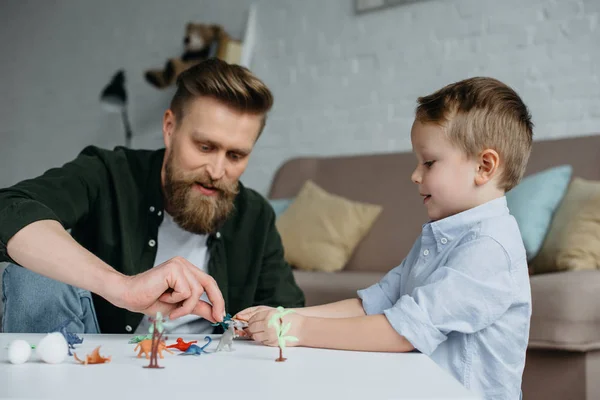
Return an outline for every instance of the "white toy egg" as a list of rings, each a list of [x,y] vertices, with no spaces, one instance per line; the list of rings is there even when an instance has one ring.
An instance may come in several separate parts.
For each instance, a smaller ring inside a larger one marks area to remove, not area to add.
[[[24,340],[19,339],[11,342],[8,349],[8,357],[9,361],[13,364],[22,364],[26,362],[29,358],[31,354],[31,347],[29,343]]]
[[[59,332],[53,332],[42,338],[36,348],[36,352],[42,361],[51,364],[57,364],[62,362],[68,354],[68,345],[63,335]]]

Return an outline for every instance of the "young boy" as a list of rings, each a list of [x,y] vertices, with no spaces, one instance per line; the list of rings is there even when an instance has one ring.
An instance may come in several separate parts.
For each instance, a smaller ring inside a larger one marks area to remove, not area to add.
[[[288,334],[300,340],[289,345],[351,350],[405,352],[415,349],[429,356],[468,388],[488,399],[519,399],[521,382],[529,333],[531,298],[525,250],[516,221],[509,213],[504,194],[520,181],[528,161],[532,140],[532,121],[526,106],[514,91],[499,81],[488,78],[472,78],[449,85],[428,96],[419,98],[411,138],[418,165],[410,177],[417,186],[430,219],[401,265],[391,270],[380,282],[358,292],[357,298],[319,306],[297,309],[283,318],[293,323]],[[237,317],[249,319],[248,332],[254,340],[269,345],[278,345],[274,330],[266,326],[274,309],[260,306],[244,310]]]

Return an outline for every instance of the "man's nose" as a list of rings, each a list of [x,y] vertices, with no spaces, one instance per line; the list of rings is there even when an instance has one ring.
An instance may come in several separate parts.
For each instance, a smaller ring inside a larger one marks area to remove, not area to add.
[[[225,172],[225,163],[226,161],[224,156],[217,154],[210,162],[207,167],[207,171],[213,180],[219,180],[224,176]]]

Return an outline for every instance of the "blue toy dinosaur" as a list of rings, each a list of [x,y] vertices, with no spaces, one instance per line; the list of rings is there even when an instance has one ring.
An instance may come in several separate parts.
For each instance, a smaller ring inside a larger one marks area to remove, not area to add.
[[[178,355],[200,355],[203,353],[209,354],[204,350],[212,341],[212,337],[211,339],[209,336],[206,336],[205,339],[208,342],[203,346],[201,347],[194,344],[190,345],[190,347],[184,352]]]
[[[75,349],[74,344],[80,344],[83,342],[83,338],[79,337],[78,335],[74,333],[68,332],[66,328],[72,320],[70,319],[64,322],[53,329],[51,332],[60,332],[63,336],[67,342],[68,346],[68,356],[72,356],[71,349]]]

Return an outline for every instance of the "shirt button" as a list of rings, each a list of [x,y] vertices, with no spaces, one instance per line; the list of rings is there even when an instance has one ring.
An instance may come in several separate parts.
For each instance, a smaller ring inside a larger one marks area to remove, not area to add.
[[[425,249],[423,253],[426,257],[429,253],[429,250],[427,249]]]
[[[156,244],[155,240],[151,239],[152,240],[149,240],[148,244],[150,247],[154,247]]]
[[[217,232],[216,234],[216,238],[220,238],[221,236],[220,232]]]
[[[154,212],[155,211],[155,207],[154,206],[150,206],[149,210],[150,212]]]
[[[441,238],[441,240],[440,240],[442,244],[446,244],[447,243],[447,239],[445,238]]]
[[[162,211],[158,211],[157,215],[160,216],[162,215]]]
[[[130,325],[126,325],[125,329],[126,329],[127,332],[131,332],[132,331],[132,327]]]

